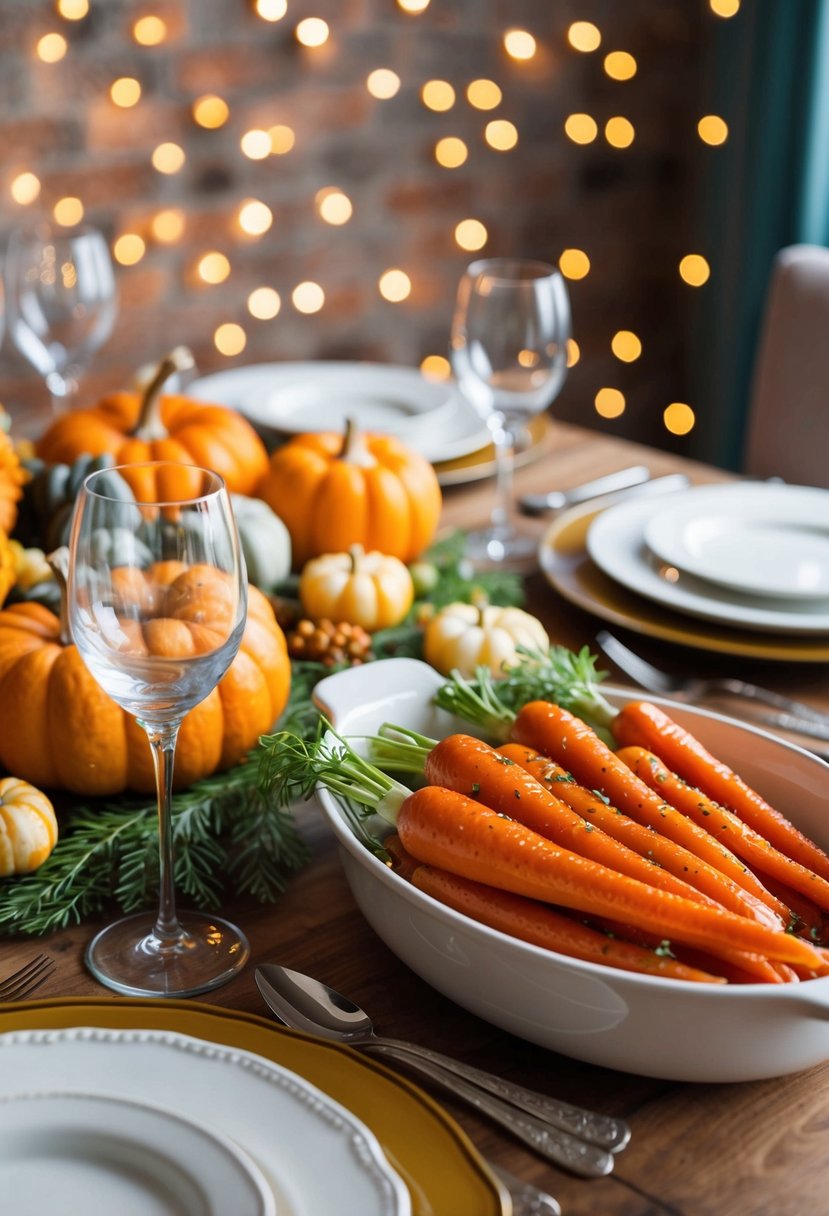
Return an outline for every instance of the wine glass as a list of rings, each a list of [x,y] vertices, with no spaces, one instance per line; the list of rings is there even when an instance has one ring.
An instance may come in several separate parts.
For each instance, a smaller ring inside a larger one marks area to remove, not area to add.
[[[106,240],[100,231],[88,224],[64,231],[45,225],[14,230],[8,242],[5,271],[9,335],[15,347],[45,379],[55,413],[71,407],[77,394],[78,380],[93,355],[112,334],[117,311],[117,295],[113,266]]]
[[[459,284],[450,340],[452,365],[461,392],[473,404],[490,429],[496,456],[496,502],[488,529],[467,535],[466,553],[475,565],[522,566],[535,556],[538,538],[521,534],[515,525],[512,484],[516,438],[530,418],[546,409],[560,391],[567,372],[567,341],[570,335],[570,306],[564,279],[555,268],[540,261],[509,258],[478,259],[468,267]]]
[[[87,965],[100,982],[122,993],[152,996],[188,996],[227,982],[247,961],[250,947],[240,930],[222,919],[193,911],[178,919],[175,903],[171,808],[172,780],[177,735],[183,716],[213,690],[235,657],[246,622],[247,578],[229,496],[221,478],[212,471],[169,461],[118,467],[138,493],[134,502],[113,496],[111,471],[105,469],[87,476],[74,509],[68,570],[68,600],[72,637],[82,658],[100,687],[146,731],[152,752],[158,799],[160,891],[158,912],[129,916],[102,929],[87,948]]]

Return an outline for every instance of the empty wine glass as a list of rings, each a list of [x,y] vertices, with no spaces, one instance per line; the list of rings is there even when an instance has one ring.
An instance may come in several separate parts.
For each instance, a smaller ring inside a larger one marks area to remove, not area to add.
[[[117,309],[116,283],[111,257],[104,235],[91,225],[82,225],[70,230],[57,230],[45,224],[13,231],[9,241],[4,271],[9,335],[15,347],[45,379],[55,413],[73,406],[80,375],[113,330]]]
[[[246,621],[247,581],[229,495],[221,478],[212,471],[174,463],[158,462],[118,468],[138,493],[131,503],[115,496],[109,469],[87,476],[75,505],[69,558],[68,593],[71,633],[80,655],[101,688],[146,731],[152,751],[158,800],[160,891],[158,912],[125,917],[101,930],[87,948],[87,966],[102,983],[124,994],[182,997],[213,988],[231,978],[246,962],[250,950],[242,932],[224,920],[192,911],[179,919],[175,903],[171,806],[174,754],[179,727],[185,714],[206,697],[224,675],[237,653]]]
[[[478,260],[469,266],[459,284],[450,340],[452,364],[461,392],[475,406],[491,431],[496,457],[496,504],[492,512],[490,528],[467,536],[466,554],[476,565],[524,565],[536,555],[537,538],[521,534],[516,527],[513,508],[512,483],[516,437],[531,418],[546,409],[560,391],[567,372],[567,341],[570,335],[570,306],[564,279],[554,267],[535,260],[504,258]]]

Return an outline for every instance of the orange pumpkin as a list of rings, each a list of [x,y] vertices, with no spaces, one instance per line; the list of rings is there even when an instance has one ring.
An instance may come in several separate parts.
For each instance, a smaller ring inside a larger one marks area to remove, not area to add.
[[[66,642],[59,618],[39,603],[25,602],[0,610],[0,764],[38,787],[65,789],[86,796],[113,795],[127,788],[150,793],[155,787],[151,754],[145,733],[138,723],[103,692],[86,668],[75,646]],[[247,623],[238,654],[218,686],[185,717],[180,731],[175,761],[175,787],[184,788],[215,771],[239,763],[263,733],[270,730],[287,701],[290,683],[290,666],[285,639],[266,597],[250,586]],[[191,620],[171,616],[148,623],[154,628],[144,635],[144,643],[160,653],[179,653],[198,646],[200,625],[193,618],[192,599],[181,591],[189,574],[180,574],[170,562],[167,611]]]
[[[13,443],[6,431],[0,425],[0,530],[10,535],[17,518],[17,504],[22,495],[22,487],[26,477]]]
[[[268,470],[256,492],[286,524],[291,536],[293,560],[297,567],[320,554],[347,550],[354,544],[408,561],[420,555],[434,536],[443,502],[435,470],[426,459],[393,437],[361,434],[350,420],[344,436],[329,432],[299,435],[273,452]]]
[[[265,446],[249,422],[231,408],[196,401],[180,394],[160,396],[160,389],[169,372],[157,375],[143,394],[123,391],[110,394],[90,408],[73,410],[56,419],[36,444],[37,455],[50,463],[72,463],[78,456],[111,454],[119,465],[161,460],[204,466],[222,475],[230,492],[251,495],[267,469],[268,460]],[[136,471],[122,472],[137,497],[146,493],[149,487]]]

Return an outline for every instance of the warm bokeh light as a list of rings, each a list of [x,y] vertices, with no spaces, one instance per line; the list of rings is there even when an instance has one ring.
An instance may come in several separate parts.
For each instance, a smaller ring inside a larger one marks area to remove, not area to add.
[[[486,124],[484,135],[487,144],[497,151],[508,151],[518,144],[518,131],[514,124],[507,120],[493,120]]]
[[[679,272],[682,279],[691,286],[701,286],[710,278],[710,267],[707,261],[703,256],[696,254],[688,254],[682,258],[679,264]]]
[[[35,174],[28,170],[17,175],[10,184],[10,193],[14,201],[21,205],[28,205],[37,199],[41,190],[41,182]]]
[[[222,98],[212,94],[207,94],[195,100],[192,107],[193,117],[196,123],[206,129],[218,129],[227,122],[229,115],[229,106]]]
[[[84,215],[84,207],[82,201],[74,196],[66,196],[57,201],[53,208],[53,216],[56,222],[62,226],[70,227],[80,223]]]
[[[247,307],[250,314],[255,318],[261,320],[269,320],[274,318],[279,312],[281,308],[281,299],[277,291],[270,287],[260,287],[251,292],[247,300]]]
[[[585,53],[594,51],[601,45],[601,33],[596,25],[587,21],[577,21],[572,23],[568,29],[567,36],[568,41],[573,49]]]
[[[717,16],[724,18],[729,18],[734,16],[739,11],[740,5],[740,0],[709,0],[709,5],[712,12]]]
[[[727,139],[729,132],[728,125],[721,117],[714,115],[705,115],[698,121],[697,128],[700,139],[707,144],[714,146],[722,145]]]
[[[378,288],[382,297],[390,302],[400,302],[408,298],[411,293],[411,280],[405,272],[397,268],[391,268],[382,274],[378,282]]]
[[[533,58],[537,50],[536,40],[532,34],[522,29],[510,29],[503,35],[503,44],[508,55],[512,58],[525,61]]]
[[[167,26],[162,18],[154,14],[150,14],[139,18],[135,21],[132,31],[134,40],[140,45],[150,47],[162,44],[167,36]]]
[[[417,14],[423,12],[428,6],[431,0],[397,0],[398,7],[403,11],[412,14]]]
[[[89,5],[88,0],[58,0],[56,7],[58,14],[65,19],[74,21],[83,19],[87,14],[89,10]]]
[[[427,108],[436,112],[446,112],[455,105],[456,95],[454,87],[448,81],[435,79],[427,82],[421,88],[421,100]]]
[[[634,142],[635,132],[633,125],[627,118],[620,116],[612,116],[605,125],[605,138],[611,146],[619,148],[626,148]]]
[[[240,149],[245,156],[252,160],[264,160],[271,154],[271,136],[267,131],[260,129],[251,129],[243,134],[240,140]]]
[[[337,187],[327,187],[318,191],[315,197],[315,205],[318,213],[323,220],[330,225],[337,226],[343,225],[351,219],[353,212],[353,204],[347,195]]]
[[[294,288],[291,295],[292,302],[297,311],[304,314],[314,314],[321,310],[325,302],[325,295],[321,286],[313,281],[303,281]]]
[[[247,343],[247,338],[244,329],[238,324],[230,322],[220,325],[215,331],[213,337],[214,345],[220,354],[230,357],[240,354],[244,350]]]
[[[449,379],[451,375],[451,366],[449,361],[445,356],[432,354],[427,356],[421,361],[420,370],[426,379],[434,381],[444,381]]]
[[[268,134],[270,139],[271,149],[271,153],[275,155],[283,155],[289,152],[294,146],[296,141],[296,137],[292,128],[283,124],[276,124],[269,129]]]
[[[668,405],[663,413],[663,419],[666,429],[672,434],[680,436],[688,434],[694,427],[696,420],[694,411],[685,403],[674,402]]]
[[[174,208],[160,211],[154,216],[150,226],[153,237],[162,244],[172,244],[180,240],[184,233],[186,221],[184,212]]]
[[[151,158],[154,169],[164,174],[173,174],[179,171],[185,163],[186,156],[184,150],[178,145],[172,142],[160,144],[154,150]]]
[[[569,248],[564,250],[560,256],[558,265],[561,272],[566,278],[573,280],[580,280],[587,276],[591,267],[590,259],[585,252],[576,248]]]
[[[132,77],[123,77],[115,80],[110,87],[110,97],[114,104],[122,108],[130,108],[137,104],[141,97],[142,90],[139,81]]]
[[[68,47],[67,41],[61,34],[52,32],[44,35],[38,41],[35,49],[37,57],[43,62],[51,64],[60,61],[66,55]]]
[[[566,119],[564,125],[565,134],[575,143],[583,145],[591,143],[597,138],[598,128],[596,121],[587,113],[572,113]]]
[[[481,250],[488,240],[488,233],[484,223],[472,217],[459,222],[455,227],[454,234],[455,241],[460,248],[469,251]]]
[[[620,330],[615,333],[611,341],[611,348],[613,353],[619,360],[629,363],[639,358],[642,352],[642,344],[638,336],[630,330]]]
[[[595,410],[602,418],[611,419],[619,417],[624,413],[626,403],[624,395],[617,389],[609,387],[603,387],[597,393],[594,400]]]
[[[470,82],[466,90],[466,96],[470,105],[477,109],[487,111],[495,108],[501,103],[503,94],[501,89],[494,81],[484,78],[480,78]]]
[[[144,256],[146,251],[146,244],[142,237],[135,233],[125,233],[117,238],[113,246],[113,255],[117,263],[126,266],[136,265]]]
[[[377,99],[386,100],[391,98],[397,94],[401,85],[400,77],[394,71],[384,68],[379,68],[372,71],[366,79],[366,86],[369,93]]]
[[[297,41],[308,48],[316,48],[325,44],[329,37],[330,31],[327,22],[317,17],[308,17],[300,21],[296,27],[295,34]]]
[[[574,339],[570,338],[566,342],[567,365],[568,369],[574,367],[579,361],[581,353],[578,343]]]
[[[273,213],[267,205],[257,199],[246,199],[240,205],[238,212],[238,223],[243,232],[251,236],[260,236],[269,230],[273,222]]]
[[[271,22],[275,22],[283,18],[287,12],[287,0],[256,0],[255,9],[258,16],[267,21]]]
[[[604,72],[612,79],[619,81],[625,81],[635,77],[638,67],[637,62],[633,55],[624,51],[613,51],[606,55],[604,61]]]
[[[444,137],[437,142],[434,153],[436,162],[445,168],[456,168],[465,163],[468,157],[468,150],[464,141],[457,137]]]
[[[210,251],[201,257],[197,265],[196,272],[199,278],[204,282],[211,285],[222,283],[228,278],[231,272],[231,265],[228,258],[222,253],[217,251]]]

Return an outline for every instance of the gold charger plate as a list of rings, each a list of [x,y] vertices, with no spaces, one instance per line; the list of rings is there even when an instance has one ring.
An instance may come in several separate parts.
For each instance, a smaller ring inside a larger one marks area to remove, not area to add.
[[[491,444],[466,455],[452,460],[433,463],[440,483],[444,487],[485,479],[495,473],[495,451]],[[549,415],[542,413],[531,419],[525,428],[526,438],[517,447],[514,466],[521,467],[538,458],[551,448],[554,431],[553,421]]]
[[[411,1082],[349,1048],[276,1026],[265,1018],[201,1003],[172,1000],[58,998],[20,1003],[0,1009],[0,1032],[92,1026],[121,1030],[134,1029],[165,1030],[256,1053],[300,1075],[346,1107],[375,1133],[392,1167],[400,1174],[411,1192],[413,1216],[505,1216],[511,1209],[508,1195],[480,1157],[471,1142],[447,1112]]]
[[[829,641],[753,631],[749,632],[685,616],[666,609],[623,587],[607,576],[591,561],[586,548],[586,539],[589,526],[603,508],[592,503],[561,513],[543,534],[539,549],[539,563],[548,582],[565,599],[601,619],[638,633],[685,646],[747,658],[799,662],[829,662]]]

